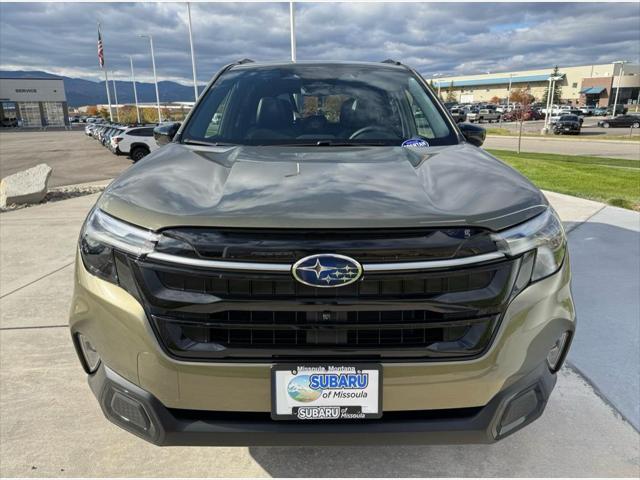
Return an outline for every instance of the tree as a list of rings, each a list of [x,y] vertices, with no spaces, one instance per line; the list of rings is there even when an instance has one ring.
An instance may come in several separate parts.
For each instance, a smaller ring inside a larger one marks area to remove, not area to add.
[[[529,88],[523,89],[524,88],[519,88],[512,91],[510,97],[510,102],[514,103],[518,103],[523,105],[530,105],[536,99],[529,93]]]
[[[88,106],[86,110],[86,114],[89,116],[94,116],[98,115],[98,110],[96,106]]]
[[[521,150],[521,141],[524,121],[531,116],[530,105],[535,98],[530,93],[528,86],[526,90],[521,88],[512,91],[510,99],[512,102],[520,104],[520,108],[514,110],[515,120],[519,122],[518,144],[517,153],[519,154]]]
[[[447,92],[446,98],[446,102],[455,102],[457,101],[457,97],[455,92],[453,90],[453,82],[451,82],[451,84],[448,89]]]
[[[495,104],[499,104],[500,102],[500,98],[498,96],[494,96],[490,99],[490,103]]]
[[[551,104],[558,104],[561,98],[562,88],[560,81],[556,81],[554,91],[552,95],[552,99]],[[549,93],[549,83],[547,83],[542,99],[542,103],[546,105]],[[556,64],[550,76],[557,77],[562,76],[559,72],[559,68]]]
[[[110,118],[109,112],[107,108],[102,107],[97,113],[100,116],[105,120]]]

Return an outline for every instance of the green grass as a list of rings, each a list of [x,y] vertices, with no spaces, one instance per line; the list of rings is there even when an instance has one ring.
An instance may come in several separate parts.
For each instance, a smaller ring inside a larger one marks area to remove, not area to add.
[[[498,150],[488,150],[490,153],[521,172],[540,188],[575,196],[599,201],[615,206],[640,211],[640,161],[610,158],[534,153],[525,152],[518,154],[512,151]]]

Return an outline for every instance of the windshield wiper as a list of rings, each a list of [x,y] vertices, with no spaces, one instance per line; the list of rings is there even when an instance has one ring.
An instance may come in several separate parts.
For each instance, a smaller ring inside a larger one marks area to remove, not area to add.
[[[198,140],[190,139],[184,139],[181,143],[193,145],[210,146],[237,146],[237,144],[220,142],[210,142]]]
[[[347,147],[366,146],[394,146],[389,144],[386,142],[356,142],[338,141],[324,140],[320,140],[315,142],[307,142],[295,143],[297,142],[287,143],[264,144],[264,146],[293,146],[310,147],[317,146],[340,147],[349,146]]]

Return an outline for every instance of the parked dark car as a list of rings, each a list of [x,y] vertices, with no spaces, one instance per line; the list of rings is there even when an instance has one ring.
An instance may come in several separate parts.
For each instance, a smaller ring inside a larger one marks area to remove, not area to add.
[[[576,115],[571,114],[569,115],[563,115],[554,125],[553,131],[555,135],[564,134],[579,134],[581,130],[581,119]]]
[[[626,114],[628,113],[628,109],[626,105],[618,104],[615,107],[615,113],[613,105],[608,106],[606,110],[606,115],[614,115]]]
[[[504,121],[515,121],[520,120],[522,114],[523,121],[535,120],[539,120],[545,116],[539,110],[527,110],[523,112],[520,110],[513,110],[503,114],[502,119]]]
[[[467,120],[467,115],[466,111],[462,108],[450,108],[449,110],[451,115],[456,122],[457,123],[463,122]]]
[[[605,128],[614,127],[627,127],[640,128],[640,114],[627,114],[625,115],[621,115],[614,117],[607,118],[598,122],[598,126]]]

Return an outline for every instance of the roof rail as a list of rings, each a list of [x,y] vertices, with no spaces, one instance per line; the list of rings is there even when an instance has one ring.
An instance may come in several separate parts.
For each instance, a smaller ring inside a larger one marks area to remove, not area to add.
[[[400,62],[392,59],[388,59],[384,60],[380,63],[384,63],[398,65],[404,65]]]
[[[239,60],[233,63],[239,65],[249,63],[255,63],[254,60],[246,58]]]

